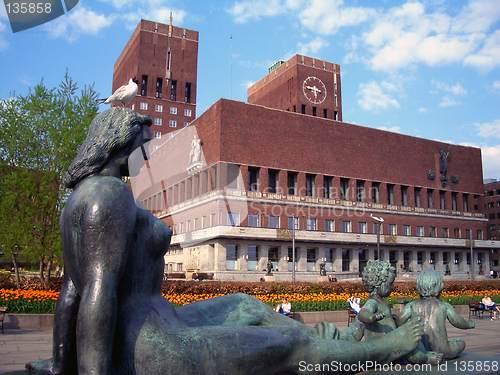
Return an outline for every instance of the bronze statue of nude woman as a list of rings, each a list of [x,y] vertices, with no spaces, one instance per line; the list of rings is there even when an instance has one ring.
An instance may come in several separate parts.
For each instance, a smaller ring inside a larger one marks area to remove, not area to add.
[[[414,350],[421,337],[422,324],[415,318],[383,337],[358,342],[363,332],[360,322],[341,332],[327,324],[315,329],[277,313],[259,300],[244,294],[236,294],[194,303],[175,309],[161,294],[164,259],[172,234],[169,228],[146,210],[139,208],[122,177],[136,172],[129,170],[129,157],[151,139],[150,118],[125,108],[115,107],[98,114],[91,124],[87,138],[64,179],[66,186],[73,189],[60,218],[60,226],[65,266],[64,283],[56,306],[53,339],[53,359],[28,363],[28,369],[39,374],[77,374],[81,375],[128,374],[142,375],[157,374],[193,375],[224,374],[296,374],[300,363],[319,364],[332,362],[353,363],[373,361],[388,363]]]

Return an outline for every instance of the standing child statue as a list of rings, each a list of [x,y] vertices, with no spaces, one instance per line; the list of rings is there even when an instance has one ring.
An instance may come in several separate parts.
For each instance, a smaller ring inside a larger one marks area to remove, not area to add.
[[[419,317],[424,325],[424,333],[421,341],[414,352],[410,353],[406,358],[413,363],[425,363],[421,353],[432,353],[431,351],[442,353],[442,359],[447,360],[456,358],[465,348],[466,345],[464,339],[457,339],[448,341],[446,326],[446,318],[455,328],[466,329],[471,329],[475,327],[473,320],[466,320],[457,314],[451,305],[438,299],[444,287],[442,276],[436,271],[432,269],[428,269],[420,273],[416,281],[416,291],[420,295],[420,299],[416,301],[408,303],[396,318],[396,323],[399,325],[403,324],[412,317]]]
[[[367,291],[371,293],[363,307],[358,314],[358,318],[364,325],[364,334],[366,340],[375,338],[388,333],[397,328],[396,322],[393,317],[389,305],[383,298],[389,297],[393,289],[393,285],[396,275],[396,269],[386,262],[378,260],[371,262],[364,268],[362,276],[363,285]],[[420,345],[411,353],[411,358],[406,357],[410,362],[417,363],[423,363],[438,364],[442,358],[442,354],[426,350]],[[405,320],[409,319],[409,315]]]

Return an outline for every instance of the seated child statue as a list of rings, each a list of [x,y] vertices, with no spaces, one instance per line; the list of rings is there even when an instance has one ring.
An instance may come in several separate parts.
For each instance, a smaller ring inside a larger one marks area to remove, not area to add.
[[[397,328],[396,322],[393,317],[388,303],[383,298],[389,297],[394,287],[393,285],[396,275],[396,269],[387,262],[376,260],[367,264],[363,271],[362,276],[363,284],[367,292],[371,293],[363,307],[358,314],[358,318],[364,325],[364,335],[366,340],[372,339],[379,336],[390,332]],[[411,354],[418,359],[418,362],[409,361],[415,363],[423,363],[438,364],[441,359],[442,354],[425,350],[420,344]],[[405,321],[410,317],[408,316]]]
[[[461,329],[470,329],[475,327],[473,320],[466,320],[457,314],[451,305],[438,299],[444,286],[442,276],[436,271],[432,269],[427,269],[420,273],[416,281],[416,291],[421,296],[419,300],[406,304],[402,311],[396,318],[396,323],[399,325],[403,324],[412,317],[419,317],[424,325],[424,333],[421,341],[415,350],[406,357],[411,363],[424,363],[425,359],[422,354],[428,354],[432,351],[442,353],[442,359],[447,360],[456,358],[465,348],[465,340],[459,339],[448,341],[446,326],[446,318],[454,326]]]

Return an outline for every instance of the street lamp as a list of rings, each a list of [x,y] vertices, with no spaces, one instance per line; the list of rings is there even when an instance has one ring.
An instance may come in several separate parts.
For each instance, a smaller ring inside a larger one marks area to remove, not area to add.
[[[370,214],[370,216],[373,220],[377,222],[377,256],[380,261],[380,231],[382,222],[384,222],[384,219],[381,217],[377,217]]]

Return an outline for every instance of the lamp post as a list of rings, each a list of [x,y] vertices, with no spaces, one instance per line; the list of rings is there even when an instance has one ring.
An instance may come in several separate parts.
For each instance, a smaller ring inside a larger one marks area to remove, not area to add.
[[[377,217],[370,214],[370,216],[377,224],[377,257],[380,261],[380,231],[382,222],[384,222],[384,219],[381,217]]]
[[[292,215],[292,282],[295,282],[295,217],[296,216]]]
[[[470,265],[470,272],[471,280],[474,280],[473,263],[474,262],[473,257],[473,247],[472,232],[473,234],[472,229],[471,227],[470,232],[469,238],[470,244],[470,252],[471,256]]]

